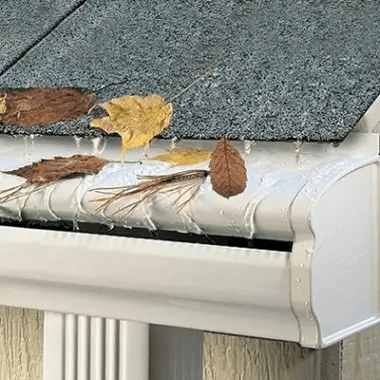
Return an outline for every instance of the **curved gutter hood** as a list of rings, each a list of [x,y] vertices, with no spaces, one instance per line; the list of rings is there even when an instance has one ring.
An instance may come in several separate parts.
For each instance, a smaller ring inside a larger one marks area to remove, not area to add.
[[[354,132],[338,147],[328,144],[305,143],[301,147],[292,143],[257,142],[248,153],[249,143],[240,142],[235,144],[244,155],[248,171],[248,186],[243,194],[226,200],[213,192],[208,178],[195,198],[179,215],[170,209],[170,197],[160,196],[131,215],[114,215],[117,205],[113,205],[105,215],[95,214],[96,203],[90,201],[99,196],[92,189],[133,183],[139,174],[159,174],[189,169],[182,167],[173,168],[157,161],[141,161],[142,151],[130,152],[127,164],[110,163],[98,175],[64,181],[50,189],[42,190],[21,201],[14,201],[1,205],[0,216],[16,219],[21,215],[24,220],[67,220],[186,232],[202,234],[289,241],[293,243],[291,252],[186,243],[58,231],[38,230],[0,226],[0,303],[63,312],[108,317],[299,342],[306,347],[324,347],[379,321],[378,258],[379,180],[378,135]],[[111,160],[119,160],[119,140],[110,139],[106,141],[48,137],[20,138],[0,136],[2,170],[10,170],[41,159],[83,153],[94,153]],[[168,142],[161,140],[154,143],[149,153],[150,158],[168,149]],[[17,177],[1,174],[1,189],[21,183]],[[215,141],[182,141],[180,146],[214,147]],[[190,168],[208,168],[205,164]]]

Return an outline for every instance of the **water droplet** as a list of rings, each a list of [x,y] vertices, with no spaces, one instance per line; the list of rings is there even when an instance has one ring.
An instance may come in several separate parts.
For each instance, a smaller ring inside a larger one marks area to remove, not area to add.
[[[83,205],[83,200],[86,193],[85,190],[86,177],[82,179],[76,187],[74,191],[72,201],[72,205],[74,209],[73,216],[73,220],[74,230],[79,230],[78,222],[80,218],[81,214],[89,214],[84,210]]]
[[[143,221],[144,224],[147,229],[153,231],[157,230],[157,226],[156,225],[153,221],[151,217],[151,203],[145,205],[145,211],[144,209],[145,217]]]
[[[179,140],[178,137],[174,137],[171,139],[170,150],[171,150],[175,148]]]
[[[245,228],[249,231],[249,238],[253,238],[255,234],[256,230],[255,221],[255,214],[257,207],[260,202],[261,199],[260,199],[256,201],[251,201],[247,204],[246,209],[244,215]]]
[[[312,249],[314,248],[310,248],[310,247],[306,249],[306,251],[308,254],[312,254],[314,250]]]
[[[251,152],[252,148],[256,143],[256,141],[254,140],[244,140],[244,153],[245,155],[249,155]]]
[[[76,150],[78,154],[82,153],[81,146],[81,142],[82,138],[77,136],[75,136],[73,137],[76,145]]]
[[[181,214],[182,218],[185,220],[186,224],[186,228],[188,231],[189,232],[193,232],[199,234],[200,234],[204,233],[201,227],[184,211],[182,211]]]
[[[284,206],[282,209],[281,207],[280,214],[280,218],[284,218],[285,216],[286,209]]]
[[[20,200],[19,197],[16,201],[16,205],[17,217],[17,221],[22,221],[22,211],[20,205]]]
[[[57,183],[56,183],[47,187],[44,193],[44,206],[48,211],[54,219],[59,220],[61,219],[55,214],[56,213],[52,210],[51,203],[51,195],[52,193],[55,189],[57,185]]]
[[[149,142],[145,144],[144,147],[143,153],[142,155],[142,159],[143,159],[147,158],[149,153],[150,147],[150,142]]]
[[[22,221],[22,214],[25,208],[27,202],[29,198],[32,193],[39,189],[39,185],[31,185],[19,191],[23,193],[23,195],[19,197],[18,197],[16,201],[17,213],[17,217],[18,221]]]
[[[296,147],[295,151],[296,155],[296,163],[298,163],[300,159],[300,157],[302,153],[302,149],[304,142],[299,140],[295,141],[294,143]]]
[[[304,264],[300,264],[299,267],[302,268],[304,267]]]
[[[298,283],[302,281],[301,280],[298,276],[296,279],[296,283],[297,281]]]
[[[220,210],[220,215],[223,216],[224,214],[224,210]]]
[[[79,231],[79,227],[78,220],[74,215],[73,222],[73,230],[75,231]]]
[[[101,136],[92,139],[93,148],[92,151],[92,155],[101,155],[104,151],[106,147],[107,143],[107,139]]]
[[[26,160],[27,163],[31,163],[32,159],[32,155],[34,148],[34,141],[35,135],[27,135],[29,136],[24,136],[24,153]]]

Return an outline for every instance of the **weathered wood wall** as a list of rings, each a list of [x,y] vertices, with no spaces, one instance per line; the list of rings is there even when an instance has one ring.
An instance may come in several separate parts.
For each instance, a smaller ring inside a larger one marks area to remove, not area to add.
[[[380,379],[380,325],[378,325],[346,339],[342,343],[342,380],[375,380]]]
[[[43,334],[43,313],[40,311],[0,306],[0,380],[42,380]]]
[[[292,343],[209,333],[204,333],[204,351],[203,380],[293,380],[297,379],[308,380],[338,380],[340,371],[339,366],[339,343],[324,350],[315,350],[303,348],[296,343]]]
[[[299,344],[210,333],[204,333],[203,374],[203,380],[292,380],[296,379],[309,380],[378,380],[380,376],[380,326],[376,326],[352,337],[346,339],[340,343],[323,350],[314,350],[302,348]],[[0,380],[42,380],[43,338],[43,313],[39,311],[0,306]]]

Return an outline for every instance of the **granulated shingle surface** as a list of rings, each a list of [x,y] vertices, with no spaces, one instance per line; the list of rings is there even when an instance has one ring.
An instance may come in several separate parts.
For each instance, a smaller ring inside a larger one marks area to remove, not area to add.
[[[81,4],[81,0],[45,0],[21,1],[1,0],[0,5],[0,73],[2,73],[21,57],[31,49],[53,29]]]
[[[157,92],[169,100],[209,69],[212,73],[173,101],[174,116],[170,127],[163,133],[164,137],[213,139],[224,136],[235,139],[338,141],[343,139],[380,93],[380,2],[376,0],[272,1],[195,0],[187,3],[182,0],[112,1],[88,0],[71,14],[38,44],[0,77],[0,87],[69,86],[94,91],[100,101],[128,94],[146,95]],[[94,136],[100,132],[88,128],[90,117],[86,116],[74,122],[57,124],[47,128],[33,128],[28,133],[71,134]],[[1,126],[2,133],[26,133],[17,127]],[[19,43],[20,32],[5,32],[6,39]],[[22,9],[29,6],[29,0],[16,1]]]

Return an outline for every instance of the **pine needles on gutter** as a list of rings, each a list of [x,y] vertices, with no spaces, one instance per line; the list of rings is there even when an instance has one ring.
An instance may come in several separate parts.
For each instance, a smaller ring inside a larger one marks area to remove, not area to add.
[[[104,212],[112,204],[121,199],[125,199],[134,195],[141,195],[140,199],[136,201],[127,204],[118,209],[114,214],[124,211],[129,214],[134,212],[140,206],[144,203],[152,199],[160,193],[171,194],[175,193],[177,196],[171,205],[178,213],[194,198],[200,187],[209,173],[205,170],[188,170],[167,175],[152,175],[138,177],[142,180],[136,184],[123,187],[113,188],[99,188],[90,190],[102,194],[107,195],[106,197],[98,198],[91,201],[96,202],[103,202],[96,208],[96,212]]]

